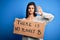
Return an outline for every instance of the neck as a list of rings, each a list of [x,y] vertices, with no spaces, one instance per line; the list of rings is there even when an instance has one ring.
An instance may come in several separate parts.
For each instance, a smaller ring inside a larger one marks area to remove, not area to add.
[[[32,20],[34,17],[34,15],[28,15],[30,16],[26,19]]]

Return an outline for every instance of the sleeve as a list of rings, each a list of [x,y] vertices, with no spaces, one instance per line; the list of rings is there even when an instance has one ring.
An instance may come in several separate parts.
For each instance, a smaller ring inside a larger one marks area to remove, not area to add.
[[[54,16],[50,13],[43,12],[43,19],[47,21],[47,22],[51,22],[54,18]]]
[[[45,21],[46,23],[51,22],[54,18],[54,16],[50,13],[43,12],[43,15],[42,16],[38,15],[37,15],[36,19],[42,21],[42,22]]]

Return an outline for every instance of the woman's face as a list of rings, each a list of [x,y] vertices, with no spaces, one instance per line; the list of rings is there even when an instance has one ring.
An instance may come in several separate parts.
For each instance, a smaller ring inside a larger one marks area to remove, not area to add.
[[[31,16],[34,12],[34,5],[30,5],[28,9],[28,12]]]

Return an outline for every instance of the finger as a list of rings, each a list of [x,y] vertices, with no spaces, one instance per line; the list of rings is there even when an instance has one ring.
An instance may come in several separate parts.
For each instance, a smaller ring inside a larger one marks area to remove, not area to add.
[[[38,9],[43,9],[39,6],[37,6]]]
[[[34,12],[37,13],[39,12]]]
[[[42,14],[39,12],[34,12],[37,14]]]

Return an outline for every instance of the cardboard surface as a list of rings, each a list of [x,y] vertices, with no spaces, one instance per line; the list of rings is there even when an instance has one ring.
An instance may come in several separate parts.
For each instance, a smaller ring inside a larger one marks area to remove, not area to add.
[[[44,34],[44,30],[46,23],[45,22],[41,23],[40,22],[36,22],[25,20],[16,19],[14,23],[14,33],[17,34],[23,35],[36,38],[43,38]]]

